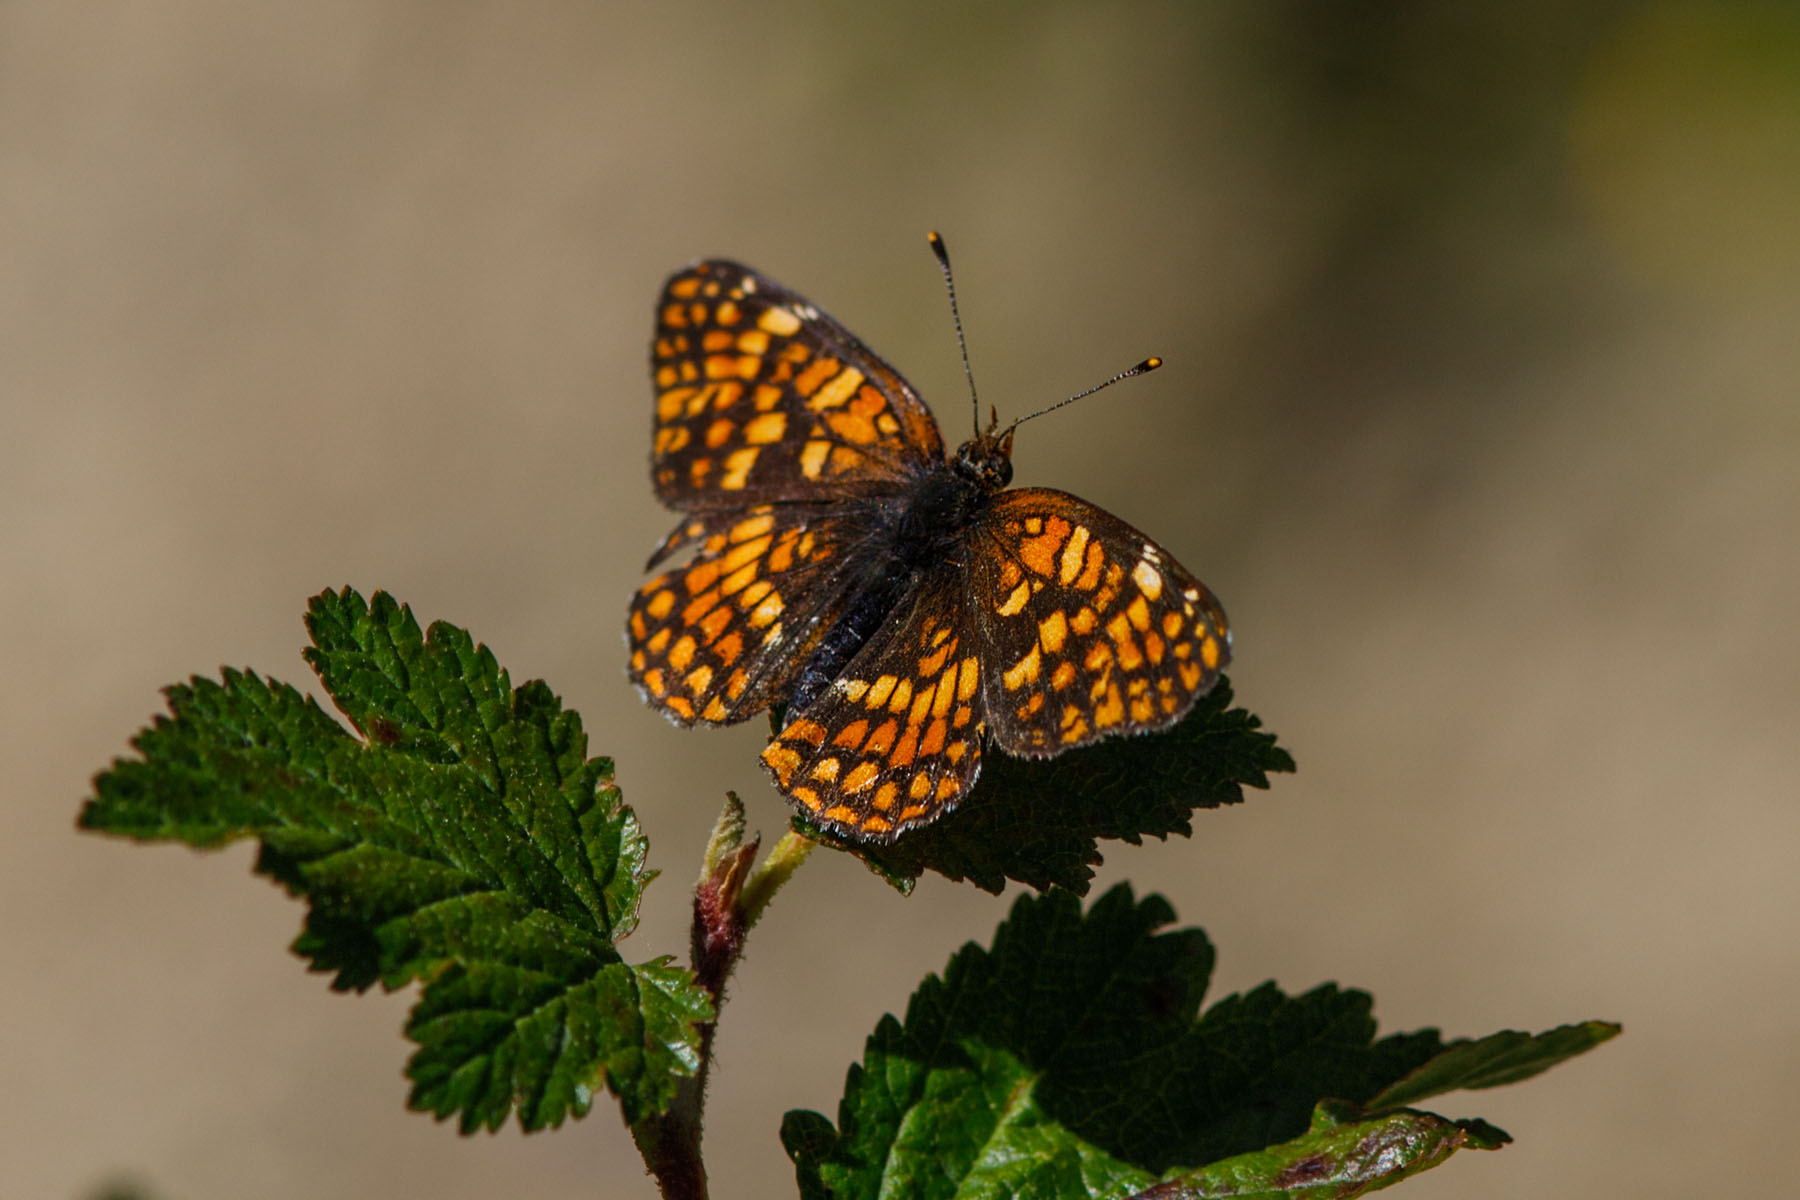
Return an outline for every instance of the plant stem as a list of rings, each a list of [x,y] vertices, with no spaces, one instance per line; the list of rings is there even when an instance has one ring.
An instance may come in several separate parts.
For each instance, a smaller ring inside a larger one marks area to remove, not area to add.
[[[761,841],[742,843],[744,811],[735,794],[730,794],[706,849],[702,873],[695,892],[690,961],[696,981],[713,1000],[714,1019],[700,1026],[700,1062],[694,1075],[682,1081],[668,1111],[632,1126],[631,1133],[665,1200],[707,1200],[707,1178],[700,1148],[704,1102],[716,1024],[725,999],[725,984],[742,953],[745,933],[810,853],[814,843],[789,830],[753,873],[749,868]]]

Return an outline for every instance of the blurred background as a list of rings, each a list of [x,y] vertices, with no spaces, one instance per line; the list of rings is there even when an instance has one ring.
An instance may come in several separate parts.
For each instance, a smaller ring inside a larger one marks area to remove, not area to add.
[[[73,1198],[125,1181],[172,1199],[396,1194],[651,1197],[612,1108],[552,1134],[469,1137],[403,1109],[404,996],[338,997],[285,950],[302,910],[249,872],[250,845],[207,856],[74,834],[87,783],[161,707],[159,686],[232,663],[304,684],[302,610],[322,587],[380,588],[487,641],[517,680],[543,676],[581,713],[646,826],[659,867],[630,956],[683,951],[688,883],[724,789],[740,789],[771,836],[786,816],[755,760],[761,727],[684,734],[646,709],[623,680],[622,616],[646,554],[673,523],[647,487],[651,305],[666,273],[703,255],[735,256],[818,301],[908,374],[958,437],[967,399],[927,228],[953,247],[977,380],[1004,418],[1058,399],[1154,352],[1167,368],[1031,425],[1018,440],[1018,480],[1072,489],[1149,531],[1221,595],[1235,626],[1237,697],[1282,737],[1302,769],[1234,810],[1199,814],[1193,839],[1107,850],[1101,879],[1163,892],[1219,946],[1215,997],[1272,978],[1294,992],[1331,979],[1372,991],[1384,1031],[1436,1025],[1453,1037],[1602,1017],[1625,1023],[1623,1039],[1521,1087],[1446,1097],[1441,1112],[1488,1117],[1518,1139],[1407,1184],[1411,1198],[1733,1194],[1767,1182],[1795,1119],[1800,685],[1800,9],[1767,3],[1176,3],[847,6],[359,1],[0,4],[0,713],[6,796],[0,815],[0,1193]],[[831,1112],[867,1032],[964,939],[986,939],[1010,902],[931,877],[904,900],[851,860],[821,853],[778,899],[734,980],[709,1104],[708,1157],[720,1197],[792,1194],[776,1127],[791,1106]]]

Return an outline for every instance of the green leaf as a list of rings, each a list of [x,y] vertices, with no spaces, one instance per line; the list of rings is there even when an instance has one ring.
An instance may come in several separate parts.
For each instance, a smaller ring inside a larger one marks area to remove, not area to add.
[[[787,1113],[781,1133],[805,1197],[1124,1197],[1173,1179],[1190,1190],[1169,1195],[1259,1195],[1366,1176],[1377,1160],[1402,1173],[1433,1164],[1459,1145],[1497,1145],[1505,1136],[1484,1126],[1405,1112],[1372,1120],[1358,1107],[1438,1056],[1444,1047],[1435,1030],[1377,1038],[1368,995],[1328,985],[1294,997],[1270,984],[1200,1010],[1214,952],[1200,930],[1163,930],[1175,917],[1160,896],[1136,900],[1123,884],[1098,898],[1084,914],[1071,892],[1020,897],[989,948],[967,945],[913,994],[903,1022],[883,1017],[847,1078],[836,1124],[816,1112]],[[1342,1190],[1294,1193],[1321,1196],[1351,1194]]]
[[[612,780],[610,760],[588,757],[582,723],[539,681],[514,689],[487,649],[460,629],[438,622],[423,636],[410,611],[379,591],[369,604],[348,588],[314,597],[306,620],[315,645],[305,655],[360,739],[296,689],[240,670],[166,689],[171,712],[133,739],[138,755],[101,774],[78,822],[85,829],[209,848],[251,836],[262,842],[256,868],[307,901],[308,913],[294,949],[343,990],[424,984],[406,1031],[419,1047],[408,1066],[413,1106],[458,1120],[463,1131],[498,1127],[513,1110],[528,1131],[584,1114],[602,1083],[618,1097],[629,1121],[662,1111],[699,1062],[698,1023],[712,1019],[711,1002],[686,973],[663,959],[631,966],[614,946],[633,929],[648,871],[646,840]]]
[[[905,893],[926,868],[997,894],[1009,878],[1040,890],[1056,885],[1084,895],[1102,858],[1096,843],[1104,837],[1139,844],[1144,836],[1192,835],[1192,811],[1242,802],[1244,786],[1267,788],[1269,772],[1293,772],[1294,762],[1251,712],[1230,707],[1233,692],[1223,676],[1180,725],[1157,734],[1111,739],[1042,760],[1017,759],[989,748],[976,786],[953,813],[884,847],[830,834],[795,816],[794,827],[805,835],[850,851]]]
[[[1450,1121],[1429,1113],[1401,1111],[1366,1119],[1355,1106],[1326,1101],[1316,1108],[1311,1129],[1303,1136],[1267,1149],[1236,1156],[1193,1171],[1173,1173],[1159,1184],[1136,1194],[1138,1200],[1333,1200],[1381,1189],[1437,1165],[1458,1149],[1497,1149],[1511,1140],[1505,1133],[1482,1121]]]
[[[1504,1031],[1479,1039],[1450,1042],[1442,1052],[1370,1101],[1370,1109],[1397,1108],[1458,1089],[1483,1089],[1519,1082],[1607,1041],[1622,1031],[1616,1023],[1590,1021],[1563,1026],[1535,1035],[1517,1031]]]

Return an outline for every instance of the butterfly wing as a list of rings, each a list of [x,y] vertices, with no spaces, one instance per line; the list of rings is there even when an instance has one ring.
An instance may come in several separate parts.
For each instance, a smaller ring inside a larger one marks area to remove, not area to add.
[[[761,755],[783,794],[806,809],[816,823],[864,840],[890,841],[906,829],[926,824],[954,806],[972,785],[979,767],[983,729],[980,705],[981,666],[974,652],[975,634],[969,625],[960,568],[946,565],[925,576],[911,590],[905,607],[854,656],[837,679],[802,712],[795,714]]]
[[[836,321],[799,296],[733,262],[706,260],[669,278],[658,306],[651,366],[656,393],[652,470],[656,492],[665,505],[687,511],[709,511],[891,491],[898,480],[945,457],[941,436],[928,409],[902,377]]]
[[[1096,506],[1057,490],[1022,488],[999,493],[970,531],[967,605],[979,635],[985,717],[996,745],[1016,756],[1043,757],[1114,734],[1158,730],[1178,722],[1212,685],[1230,658],[1230,637],[1224,612],[1208,589],[1140,532]]]

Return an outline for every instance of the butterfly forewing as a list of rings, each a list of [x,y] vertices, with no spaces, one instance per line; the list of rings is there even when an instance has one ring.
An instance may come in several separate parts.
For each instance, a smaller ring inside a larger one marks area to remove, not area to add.
[[[814,822],[860,838],[885,841],[936,818],[958,802],[975,780],[981,753],[980,663],[966,618],[959,570],[946,566],[923,578],[899,614],[862,648],[832,685],[782,729],[761,755],[784,793],[805,807]]]
[[[1213,594],[1162,550],[1120,519],[1067,493],[1046,489],[1020,489],[998,493],[970,535],[969,606],[981,643],[987,724],[997,746],[1015,755],[1044,757],[1112,734],[1153,730],[1175,724],[1212,685],[1229,659],[1230,643],[1224,615]]]
[[[910,473],[943,460],[943,443],[929,411],[902,377],[834,320],[791,292],[735,263],[708,260],[670,277],[659,304],[651,364],[656,394],[652,474],[658,497],[672,507],[689,510],[740,508],[773,501],[815,501],[832,496],[879,493]]]

